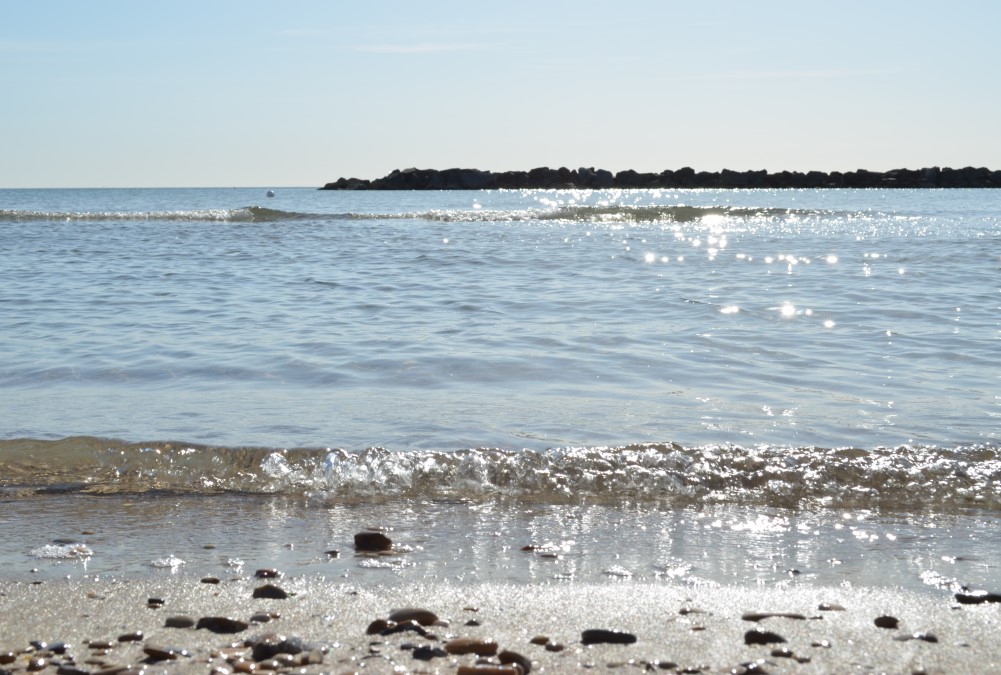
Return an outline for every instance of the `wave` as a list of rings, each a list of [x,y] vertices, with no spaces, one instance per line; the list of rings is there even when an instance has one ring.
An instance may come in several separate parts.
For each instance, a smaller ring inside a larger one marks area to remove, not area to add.
[[[1001,513],[1001,496],[994,487],[1001,481],[1001,446],[971,445],[953,447],[913,446],[874,449],[759,446],[749,448],[731,445],[687,447],[669,443],[605,447],[576,447],[518,451],[483,448],[452,451],[369,449],[361,451],[208,446],[177,443],[133,443],[90,437],[72,437],[54,441],[30,439],[0,441],[0,497],[14,499],[69,492],[96,494],[265,494],[333,500],[339,503],[405,500],[516,500],[525,502],[617,504],[642,503],[679,505],[723,503],[799,508],[869,508],[944,511],[973,508]]]
[[[0,209],[0,222],[46,222],[57,221],[80,222],[138,222],[143,221],[269,223],[307,221],[379,220],[398,219],[438,222],[515,222],[538,221],[617,223],[687,223],[724,219],[748,221],[777,220],[801,220],[838,215],[820,210],[761,207],[733,207],[670,205],[633,206],[629,205],[565,205],[553,208],[546,207],[510,210],[472,209],[448,209],[407,212],[387,212],[308,213],[252,206],[229,209],[207,209],[164,211],[92,211],[71,212]]]

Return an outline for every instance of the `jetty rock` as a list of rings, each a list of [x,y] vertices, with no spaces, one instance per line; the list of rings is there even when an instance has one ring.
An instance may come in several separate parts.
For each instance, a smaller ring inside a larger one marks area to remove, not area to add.
[[[714,188],[727,189],[750,188],[780,189],[825,188],[1001,188],[1001,170],[969,167],[958,169],[933,167],[914,170],[900,169],[878,172],[861,169],[847,172],[795,171],[770,172],[763,170],[737,171],[726,169],[716,172],[696,171],[690,167],[647,174],[628,169],[614,174],[609,170],[584,167],[576,169],[540,167],[525,171],[490,172],[486,170],[454,168],[444,170],[411,168],[395,170],[386,176],[372,180],[356,178],[340,178],[323,186],[321,190],[450,190],[660,188]]]

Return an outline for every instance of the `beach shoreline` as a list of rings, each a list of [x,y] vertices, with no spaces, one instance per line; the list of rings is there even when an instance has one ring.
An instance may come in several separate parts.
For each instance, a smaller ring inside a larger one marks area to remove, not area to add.
[[[509,663],[529,663],[533,672],[664,670],[670,672],[753,672],[790,673],[871,672],[984,673],[1001,669],[1001,645],[996,638],[1001,604],[960,605],[950,593],[937,597],[898,589],[853,587],[847,580],[840,586],[777,589],[746,586],[700,588],[631,582],[596,584],[469,584],[435,580],[403,585],[357,584],[307,577],[242,577],[207,581],[184,577],[132,580],[0,581],[0,609],[5,623],[0,649],[5,672],[126,672],[215,673],[272,669],[300,672],[458,672],[461,667],[502,665],[494,652],[507,652],[508,672],[517,672]],[[388,623],[371,627],[398,608],[420,608],[435,613],[439,623],[423,626]],[[298,645],[294,654],[254,662],[253,642]],[[585,630],[618,631],[612,638],[632,644],[583,644]],[[234,632],[218,633],[211,627],[170,627],[188,622],[210,625],[213,616],[236,620]],[[457,638],[469,638],[485,655],[451,653]],[[67,644],[61,654],[29,647],[32,641]]]

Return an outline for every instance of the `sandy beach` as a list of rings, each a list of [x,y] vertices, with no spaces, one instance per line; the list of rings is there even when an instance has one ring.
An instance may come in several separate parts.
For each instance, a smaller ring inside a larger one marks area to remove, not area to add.
[[[0,642],[0,673],[219,673],[264,670],[307,673],[390,672],[513,672],[621,671],[819,673],[858,672],[917,673],[980,673],[1001,671],[1001,644],[997,639],[1001,604],[959,604],[953,596],[888,589],[841,587],[770,589],[749,587],[695,588],[630,582],[599,584],[459,584],[433,581],[405,586],[352,585],[306,577],[257,578],[246,574],[242,578],[201,580],[188,577],[150,580],[15,582],[0,583],[0,612],[4,629]],[[413,624],[393,611],[405,608],[425,609],[438,619],[417,612]]]

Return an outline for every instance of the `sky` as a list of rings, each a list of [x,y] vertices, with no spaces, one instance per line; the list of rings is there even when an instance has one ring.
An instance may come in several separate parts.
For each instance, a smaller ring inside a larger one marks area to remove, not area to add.
[[[0,0],[0,187],[318,186],[341,177],[378,178],[398,168],[474,168],[497,171],[566,166],[659,172],[666,169],[800,171],[982,166],[1001,170],[1001,3],[996,0],[841,0],[834,2],[747,0],[548,0],[491,2],[184,0],[141,2],[133,0]]]

